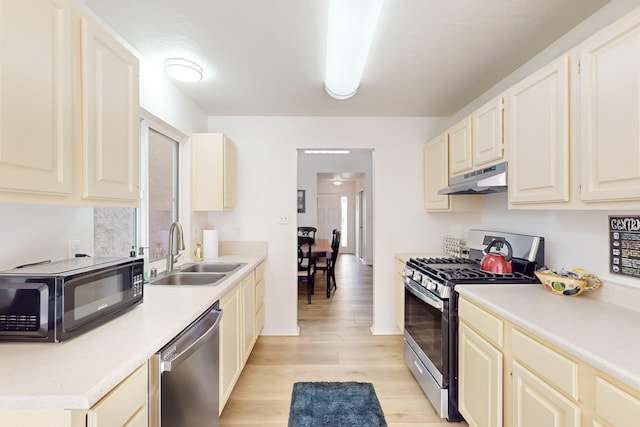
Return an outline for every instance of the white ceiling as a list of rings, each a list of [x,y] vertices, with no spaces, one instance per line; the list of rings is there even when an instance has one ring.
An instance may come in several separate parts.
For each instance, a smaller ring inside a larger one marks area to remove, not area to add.
[[[200,82],[175,84],[208,115],[345,116],[450,116],[459,110],[605,4],[609,0],[386,0],[359,91],[353,98],[345,101],[334,100],[325,93],[323,86],[327,0],[81,0],[154,65],[160,69],[165,58],[177,56],[195,60],[203,66],[206,77]]]

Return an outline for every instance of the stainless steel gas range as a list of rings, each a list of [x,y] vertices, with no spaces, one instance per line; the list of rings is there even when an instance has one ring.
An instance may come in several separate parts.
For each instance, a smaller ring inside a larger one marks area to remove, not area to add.
[[[457,307],[458,297],[454,287],[459,284],[511,284],[536,282],[534,271],[544,264],[544,237],[483,230],[470,230],[467,240],[468,258],[411,258],[406,263],[402,274],[405,286],[404,345],[404,359],[421,387],[441,417],[453,422],[464,420],[458,410],[457,370],[458,352],[458,324]],[[492,245],[498,248],[508,241],[512,250],[513,273],[507,274],[488,273],[480,270],[480,263],[484,255],[483,250],[495,240],[499,242]]]

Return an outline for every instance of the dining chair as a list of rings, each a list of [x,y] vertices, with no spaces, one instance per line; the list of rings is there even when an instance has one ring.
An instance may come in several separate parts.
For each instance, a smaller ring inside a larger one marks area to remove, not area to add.
[[[297,235],[300,237],[311,237],[315,243],[317,228],[316,227],[306,226],[299,226]]]
[[[312,256],[312,246],[314,243],[314,239],[308,236],[298,236],[298,284],[303,283],[307,283],[307,289],[308,303],[311,304],[311,296],[314,291],[314,277],[316,270],[316,258]]]
[[[333,280],[333,288],[337,290],[337,284],[335,276],[335,266],[337,261],[341,237],[341,233],[338,229],[334,229],[331,245],[332,251],[326,254],[326,257],[317,259],[316,264],[316,270],[324,271],[326,278],[327,284],[326,293],[328,299],[331,294],[331,280]]]

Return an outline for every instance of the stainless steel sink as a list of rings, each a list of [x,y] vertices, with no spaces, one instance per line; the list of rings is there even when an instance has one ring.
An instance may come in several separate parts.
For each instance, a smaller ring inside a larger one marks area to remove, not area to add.
[[[207,272],[228,273],[232,272],[247,264],[245,263],[208,263],[204,263],[188,264],[184,266],[179,270],[182,272]]]
[[[154,285],[214,285],[226,276],[226,274],[214,273],[187,273],[175,272],[170,274],[152,279],[150,283]]]

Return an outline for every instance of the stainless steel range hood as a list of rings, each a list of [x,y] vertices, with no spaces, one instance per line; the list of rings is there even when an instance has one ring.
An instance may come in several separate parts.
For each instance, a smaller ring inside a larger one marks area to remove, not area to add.
[[[507,191],[507,182],[506,177],[507,165],[506,161],[501,163],[480,169],[450,178],[450,186],[438,191],[439,195],[460,194],[488,194]]]

